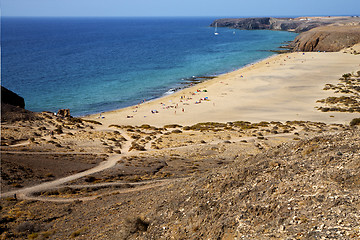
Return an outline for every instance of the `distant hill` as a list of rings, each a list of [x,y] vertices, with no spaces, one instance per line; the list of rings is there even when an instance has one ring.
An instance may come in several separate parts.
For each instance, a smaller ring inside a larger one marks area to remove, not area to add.
[[[215,26],[216,22],[218,27],[225,27],[246,30],[257,30],[266,29],[271,30],[290,31],[300,33],[300,35],[291,43],[288,46],[291,51],[338,51],[343,48],[350,47],[360,42],[360,17],[310,17],[288,18],[280,18],[265,17],[261,18],[225,18],[216,20],[209,26]]]

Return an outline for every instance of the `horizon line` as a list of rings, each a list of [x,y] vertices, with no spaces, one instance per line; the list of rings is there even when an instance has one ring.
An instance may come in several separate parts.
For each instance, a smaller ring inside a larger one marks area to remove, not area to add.
[[[305,17],[359,17],[359,15],[352,15],[341,14],[337,15],[277,15],[273,16],[269,15],[254,15],[232,16],[223,16],[219,15],[219,16],[210,15],[198,16],[194,15],[188,16],[180,16],[182,15],[176,16],[130,16],[74,16],[37,16],[15,15],[2,15],[1,18],[193,18],[191,17],[200,18],[212,17],[221,18],[252,18],[263,17],[284,18]]]

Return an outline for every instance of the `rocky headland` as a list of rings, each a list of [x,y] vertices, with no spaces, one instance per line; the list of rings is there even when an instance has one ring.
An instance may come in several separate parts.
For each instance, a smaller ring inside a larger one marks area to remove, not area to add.
[[[215,20],[210,26],[225,27],[244,30],[269,30],[290,31],[300,33],[287,47],[292,51],[302,51],[306,52],[313,51],[327,51],[334,52],[344,48],[350,47],[360,42],[360,17],[310,17],[288,18],[277,18],[265,17],[263,18],[227,18]]]
[[[341,50],[341,49],[350,47],[360,42],[360,25],[356,25],[354,26],[326,26],[318,27],[302,33],[296,37],[294,41],[289,44],[289,47],[294,51],[302,51],[306,52],[317,51],[326,51],[335,52]]]
[[[1,103],[4,104],[9,104],[15,106],[17,106],[21,108],[25,108],[25,103],[24,98],[21,97],[15,93],[8,89],[2,86],[1,87]]]

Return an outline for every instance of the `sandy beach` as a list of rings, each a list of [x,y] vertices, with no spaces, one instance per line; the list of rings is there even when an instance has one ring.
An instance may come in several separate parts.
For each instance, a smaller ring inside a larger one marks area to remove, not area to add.
[[[360,114],[356,113],[336,112],[322,112],[317,109],[320,105],[317,101],[331,96],[335,96],[333,92],[323,90],[326,84],[338,85],[340,76],[346,73],[357,72],[360,68],[360,57],[350,53],[350,49],[337,52],[302,52],[282,54],[274,56],[259,62],[232,72],[219,76],[213,79],[177,92],[171,95],[137,105],[113,111],[92,115],[85,118],[100,121],[105,127],[111,124],[126,125],[137,125],[148,124],[159,127],[175,123],[183,125],[190,125],[201,122],[211,122],[248,121],[252,122],[267,121],[278,121],[282,122],[296,120],[312,121],[328,123],[347,123]],[[359,51],[359,44],[351,48]]]

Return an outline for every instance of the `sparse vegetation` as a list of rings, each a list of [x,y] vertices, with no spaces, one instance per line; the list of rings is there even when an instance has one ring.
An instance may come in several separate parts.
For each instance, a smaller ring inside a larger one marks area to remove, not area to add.
[[[166,125],[162,128],[180,128],[183,126],[176,124],[168,124],[170,125]]]
[[[93,120],[81,119],[80,118],[81,121],[94,124],[97,125],[102,125],[102,123],[98,121]]]
[[[355,118],[350,122],[350,126],[353,126],[360,125],[360,118]]]
[[[87,229],[86,227],[79,229],[71,233],[70,238],[75,238],[79,236],[84,233]]]
[[[341,94],[347,94],[337,97],[332,96],[325,99],[318,100],[317,102],[326,105],[324,106],[317,107],[317,109],[323,112],[360,112],[360,82],[356,79],[354,74],[348,73],[343,75],[340,79],[341,83],[337,84],[337,86],[330,84],[326,84],[324,90],[332,90],[336,92],[334,93]]]

